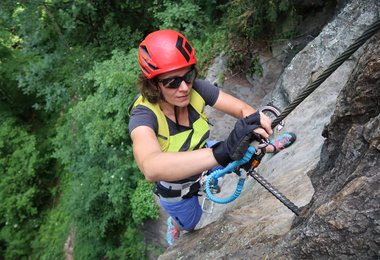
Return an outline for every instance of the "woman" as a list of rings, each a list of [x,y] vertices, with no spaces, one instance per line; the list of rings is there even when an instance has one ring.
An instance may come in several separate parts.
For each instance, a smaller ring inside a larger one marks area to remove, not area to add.
[[[155,182],[155,192],[160,198],[161,205],[169,215],[167,239],[170,246],[178,238],[180,230],[192,231],[201,218],[202,212],[196,195],[200,187],[199,182],[196,181],[202,173],[219,165],[225,166],[233,160],[241,159],[255,135],[259,135],[267,139],[272,132],[270,119],[244,102],[222,91],[204,80],[197,80],[196,59],[194,49],[183,35],[173,30],[159,30],[148,35],[139,45],[139,63],[142,73],[139,78],[139,83],[141,95],[134,103],[132,108],[129,126],[130,135],[132,139],[134,156],[138,166],[148,181]],[[206,144],[209,134],[208,121],[203,109],[207,105],[239,119],[227,139],[210,147]],[[291,133],[285,133],[266,148],[268,152],[279,151],[293,143],[295,139],[295,135]]]

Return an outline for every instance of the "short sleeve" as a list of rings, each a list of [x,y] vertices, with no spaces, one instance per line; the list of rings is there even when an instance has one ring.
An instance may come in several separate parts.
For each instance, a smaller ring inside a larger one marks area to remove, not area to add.
[[[206,105],[213,106],[216,102],[219,96],[220,91],[219,88],[213,85],[209,82],[205,80],[196,80],[194,83],[193,87],[202,97],[205,101]]]
[[[153,129],[157,135],[158,129],[158,124],[157,119],[155,115],[151,110],[146,107],[142,105],[138,105],[132,110],[129,123],[129,135],[136,127],[141,126],[147,126]]]

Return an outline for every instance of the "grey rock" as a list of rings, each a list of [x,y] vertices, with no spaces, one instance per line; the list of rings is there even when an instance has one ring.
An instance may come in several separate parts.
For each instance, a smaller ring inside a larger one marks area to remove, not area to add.
[[[350,1],[334,20],[325,26],[322,32],[301,51],[293,59],[289,66],[287,67],[277,83],[271,97],[272,102],[277,106],[283,108],[293,101],[300,91],[325,70],[349,45],[353,43],[355,39],[359,37],[366,28],[375,21],[379,14],[379,3],[371,0],[365,1]],[[328,79],[333,81],[329,83],[328,80],[325,84],[331,84],[335,81],[341,81],[342,71],[337,71]],[[354,60],[360,54],[360,50],[353,57]],[[347,75],[351,71],[343,71]]]

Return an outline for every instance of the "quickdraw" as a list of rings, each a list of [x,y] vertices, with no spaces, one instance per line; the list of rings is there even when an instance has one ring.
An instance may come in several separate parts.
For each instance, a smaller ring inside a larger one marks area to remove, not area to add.
[[[207,195],[203,200],[202,205],[202,210],[207,213],[212,213],[214,208],[214,203],[222,204],[226,204],[231,202],[238,198],[242,191],[246,179],[249,174],[252,177],[294,213],[298,216],[299,214],[299,208],[287,198],[266,180],[262,176],[258,174],[256,170],[265,154],[265,147],[269,145],[269,139],[261,139],[257,147],[250,146],[241,160],[232,162],[223,169],[216,170],[202,178],[201,182]],[[239,179],[235,191],[232,195],[226,198],[218,198],[213,194],[221,192],[218,183],[218,179],[233,172],[239,176]],[[273,106],[269,105],[264,107],[259,111],[264,112],[272,113],[276,117],[280,116],[280,111]],[[282,120],[277,127],[278,131],[282,129],[285,123]],[[207,200],[211,201],[210,209],[206,208]]]

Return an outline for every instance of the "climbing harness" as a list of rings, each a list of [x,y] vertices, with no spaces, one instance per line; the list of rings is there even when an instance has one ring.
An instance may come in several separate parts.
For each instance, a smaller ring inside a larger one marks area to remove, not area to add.
[[[287,198],[259,174],[256,170],[265,154],[265,147],[270,144],[268,139],[261,139],[257,147],[250,146],[241,160],[231,162],[224,169],[220,169],[213,172],[205,177],[204,188],[207,195],[202,202],[202,208],[205,212],[210,213],[213,211],[214,205],[213,203],[225,204],[234,201],[240,194],[243,188],[246,179],[249,174],[252,177],[295,214],[299,217],[299,208]],[[346,60],[361,46],[373,35],[380,29],[380,19],[374,23],[344,52],[314,81],[310,83],[284,111],[280,113],[278,109],[272,106],[266,106],[260,110],[263,112],[270,112],[276,117],[272,122],[272,129],[277,128],[277,130],[281,130],[284,125],[283,119],[287,116],[305,99],[319,86]],[[239,176],[235,192],[230,197],[222,199],[215,196],[215,189],[218,185],[218,178],[222,177],[226,174],[232,173],[233,172]],[[211,205],[210,209],[206,209],[206,201],[211,200]]]
[[[155,183],[153,190],[154,193],[161,198],[161,200],[168,202],[177,202],[187,198],[189,198],[197,194],[201,186],[199,181],[189,181],[185,183],[173,183],[162,181]]]

